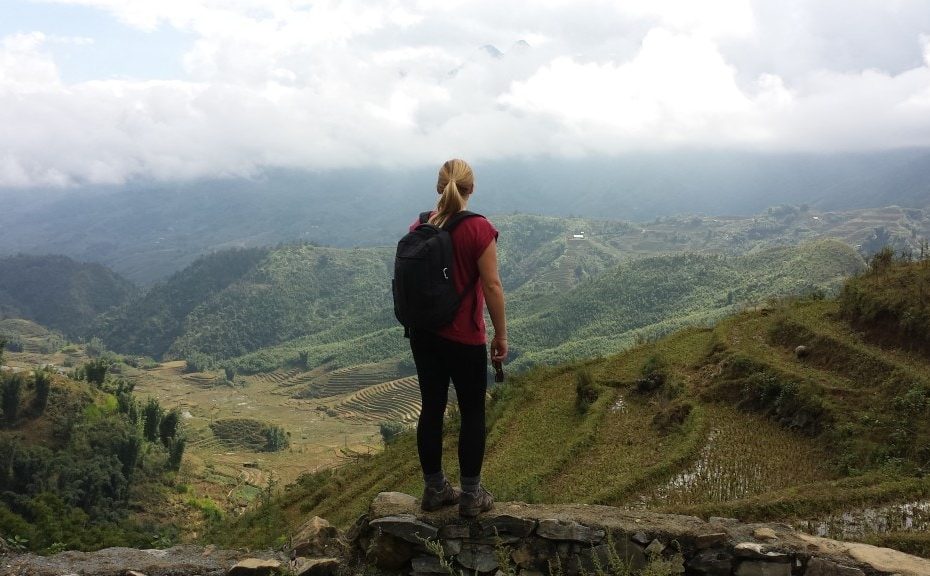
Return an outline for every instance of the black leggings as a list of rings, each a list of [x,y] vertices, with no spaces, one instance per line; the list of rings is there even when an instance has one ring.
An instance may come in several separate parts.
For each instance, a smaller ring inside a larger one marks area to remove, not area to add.
[[[461,417],[458,450],[461,477],[475,477],[480,475],[485,449],[485,397],[487,386],[487,349],[485,345],[468,345],[450,341],[430,333],[411,335],[410,343],[418,375],[422,406],[417,427],[417,440],[420,463],[425,475],[441,472],[443,421],[448,398],[448,387],[450,378],[455,388]]]

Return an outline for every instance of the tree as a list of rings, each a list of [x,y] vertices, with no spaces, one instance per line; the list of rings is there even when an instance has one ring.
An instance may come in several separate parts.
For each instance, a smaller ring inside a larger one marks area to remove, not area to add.
[[[122,472],[127,481],[131,481],[141,448],[141,441],[138,436],[138,432],[136,429],[126,437],[125,441],[120,444],[117,452],[117,456],[122,465]]]
[[[83,368],[85,379],[89,382],[94,384],[101,385],[104,383],[109,366],[109,363],[103,359],[97,359],[89,362],[85,363]]]
[[[22,386],[22,378],[20,374],[15,374],[3,383],[2,398],[1,405],[2,403],[3,412],[7,425],[12,426],[18,415]]]
[[[178,427],[180,422],[180,416],[177,410],[173,409],[166,413],[162,418],[159,427],[159,434],[161,441],[166,448],[170,447],[171,442],[177,438]]]
[[[182,436],[172,441],[169,447],[169,453],[166,466],[169,470],[179,470],[186,445],[186,441]]]
[[[163,410],[156,399],[150,398],[143,409],[143,435],[145,439],[151,442],[155,442],[159,440],[159,427],[163,414]]]
[[[388,421],[379,423],[379,428],[382,439],[385,445],[392,444],[397,438],[406,428],[402,422],[392,421]]]
[[[44,411],[47,405],[52,380],[50,370],[34,370],[35,395],[32,406],[35,415],[41,415]]]

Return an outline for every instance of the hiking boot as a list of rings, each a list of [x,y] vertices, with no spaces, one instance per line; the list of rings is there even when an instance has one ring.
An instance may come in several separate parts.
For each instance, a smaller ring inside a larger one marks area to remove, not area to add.
[[[494,499],[492,494],[486,490],[483,486],[479,486],[477,493],[462,492],[459,502],[459,515],[465,517],[474,517],[483,512],[491,510],[494,504]]]
[[[425,511],[434,511],[446,506],[459,503],[462,492],[461,490],[452,486],[447,479],[442,489],[437,491],[429,486],[425,487],[421,502],[421,508]]]

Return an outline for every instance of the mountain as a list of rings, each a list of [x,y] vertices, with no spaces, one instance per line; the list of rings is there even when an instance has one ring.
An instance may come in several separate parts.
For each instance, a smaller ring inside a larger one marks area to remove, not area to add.
[[[134,182],[124,186],[42,191],[0,190],[0,253],[61,253],[74,258],[104,263],[137,283],[146,285],[168,277],[200,256],[231,247],[256,247],[296,241],[342,247],[387,245],[417,213],[433,205],[436,167],[409,169],[363,169],[320,172],[270,171],[252,179],[210,180],[181,183]],[[557,159],[551,158],[512,159],[476,164],[477,188],[470,209],[487,214],[525,213],[643,221],[683,214],[750,215],[781,204],[806,204],[821,211],[844,211],[892,205],[922,209],[930,203],[930,150],[919,149],[869,154],[815,155],[694,152],[638,153],[609,158]]]
[[[191,312],[234,283],[251,270],[268,254],[268,249],[231,249],[199,258],[184,270],[173,275],[165,282],[157,284],[142,294],[97,319],[91,332],[103,336],[112,349],[156,357],[163,356],[185,329],[184,321]]]
[[[833,537],[865,539],[928,556],[930,543],[920,519],[903,511],[930,494],[930,482],[924,473],[930,463],[930,358],[922,351],[929,341],[925,327],[916,335],[912,318],[926,319],[930,313],[916,286],[927,285],[928,262],[898,262],[850,280],[837,299],[820,295],[776,301],[727,317],[712,327],[689,328],[616,355],[529,370],[492,389],[488,413],[488,440],[482,479],[500,501],[605,504],[696,515],[788,521]],[[384,451],[341,468],[306,475],[277,498],[222,531],[228,543],[272,541],[277,531],[267,529],[269,517],[285,533],[309,515],[319,515],[344,526],[353,523],[380,490],[418,494],[422,487],[414,433],[396,436]],[[446,434],[444,460],[446,473],[456,479],[456,434]],[[876,518],[886,532],[878,533],[865,518]],[[917,347],[900,347],[899,342],[919,340]]]
[[[0,318],[24,318],[61,331],[70,336],[84,336],[95,317],[112,307],[124,304],[137,292],[135,286],[118,274],[99,264],[77,262],[65,256],[40,256],[18,255],[0,259]]]
[[[721,239],[694,224],[680,225],[691,232],[661,232],[642,247],[643,231],[626,223],[517,215],[494,219],[501,232],[500,269],[508,297],[514,368],[615,352],[642,338],[651,338],[685,324],[701,324],[768,297],[834,288],[863,264],[854,250],[837,241],[819,241],[796,247],[767,248],[770,239],[740,240],[738,251],[752,250],[754,254],[741,256],[699,255],[688,251],[719,249]],[[93,332],[115,351],[181,359],[203,353],[241,373],[265,372],[286,365],[335,368],[387,360],[403,362],[409,356],[393,313],[389,291],[393,254],[390,248],[339,249],[297,244],[269,250],[232,250],[207,256],[99,320]],[[677,255],[653,256],[667,250],[690,253]]]
[[[654,338],[686,325],[705,324],[730,314],[748,305],[761,303],[770,298],[821,291],[835,292],[845,279],[863,269],[862,259],[851,247],[836,241],[825,240],[793,247],[773,248],[749,255],[730,257],[691,254],[646,258],[623,264],[559,296],[558,300],[531,314],[514,319],[510,328],[514,349],[514,367],[604,355],[618,351],[643,338]]]

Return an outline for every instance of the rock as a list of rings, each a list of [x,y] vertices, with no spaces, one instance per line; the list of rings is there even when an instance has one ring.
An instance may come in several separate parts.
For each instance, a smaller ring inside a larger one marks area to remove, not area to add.
[[[756,543],[748,542],[744,542],[736,545],[734,549],[735,555],[743,559],[762,560],[770,562],[781,562],[786,563],[790,562],[789,555],[783,552],[771,551],[766,550],[763,545]]]
[[[686,564],[688,570],[696,573],[702,576],[730,576],[732,569],[733,559],[731,555],[725,551],[705,550],[692,557]]]
[[[25,554],[4,557],[0,569],[0,574],[27,574],[31,576],[61,576],[67,574],[92,574],[96,576],[124,576],[130,570],[149,575],[170,574],[197,574],[205,576],[225,576],[231,566],[244,557],[240,551],[216,549],[208,556],[204,556],[204,548],[195,546],[182,545],[163,550],[142,550],[118,547],[104,549],[93,552],[68,551],[48,556]]]
[[[631,540],[635,542],[644,546],[648,545],[652,539],[642,531],[632,534]]]
[[[497,568],[499,565],[494,547],[486,545],[473,545],[464,547],[462,551],[456,556],[456,561],[468,570],[480,572],[488,572]]]
[[[125,576],[147,576],[144,573],[133,570],[127,570],[125,574]]]
[[[301,559],[304,561],[298,563],[295,572],[295,576],[331,576],[335,575],[340,566],[340,561],[336,558],[316,558],[314,559]]]
[[[444,539],[461,539],[470,537],[470,529],[468,525],[456,524],[449,524],[439,528],[438,533],[439,538]]]
[[[806,346],[800,345],[795,348],[794,353],[797,359],[802,359],[807,358],[810,354],[810,349]]]
[[[753,532],[753,537],[759,540],[774,540],[778,539],[776,532],[771,528],[765,527],[756,528]]]
[[[227,576],[266,576],[283,573],[282,565],[280,561],[271,559],[248,558],[240,561],[228,571]]]
[[[424,540],[432,540],[436,538],[438,534],[437,528],[418,520],[415,516],[408,514],[403,515],[389,516],[378,518],[369,522],[370,527],[393,535],[414,544],[422,544]]]
[[[438,558],[434,556],[425,556],[421,557],[412,558],[412,567],[413,571],[418,573],[441,574],[447,574],[448,570],[444,567]]]
[[[549,573],[549,561],[554,559],[557,554],[554,542],[539,538],[525,539],[522,544],[511,552],[511,558],[518,567],[529,570],[536,570]]]
[[[353,543],[355,542],[367,531],[369,518],[367,514],[363,514],[358,518],[356,520],[346,533],[345,537],[348,542]]]
[[[710,533],[698,535],[695,539],[695,547],[700,550],[722,546],[727,543],[727,534],[723,532],[717,532],[713,533]]]
[[[871,571],[866,570],[867,573],[876,572],[884,574],[898,574],[902,576],[925,576],[930,575],[930,559],[921,558],[890,549],[873,546],[865,544],[843,542],[797,533],[796,536],[807,543],[811,554],[825,553],[831,556],[844,555],[851,557],[854,561],[867,566]]]
[[[339,538],[339,531],[326,520],[315,515],[299,528],[294,539],[294,552],[299,556],[336,556],[343,551],[344,547]]]
[[[603,539],[605,535],[605,530],[588,527],[573,521],[564,521],[552,519],[544,519],[539,521],[537,529],[537,535],[546,539],[564,541],[570,541],[588,544],[599,544]]]
[[[749,560],[741,562],[735,572],[735,576],[791,576],[791,566],[787,563],[758,561]]]
[[[462,540],[458,539],[450,539],[448,540],[444,540],[441,542],[443,553],[447,556],[452,556],[456,555],[461,552],[462,548]]]
[[[369,518],[374,519],[396,515],[409,514],[412,509],[418,509],[417,499],[407,494],[396,492],[381,492],[373,500],[369,510]]]
[[[808,563],[803,576],[865,576],[865,574],[861,569],[840,565],[834,562],[819,558],[812,558]]]
[[[373,564],[380,568],[388,570],[399,570],[409,561],[413,555],[413,545],[409,542],[388,533],[379,533],[371,541],[366,551],[366,558],[369,564]]]
[[[502,514],[491,518],[487,518],[481,522],[482,531],[485,536],[492,536],[496,534],[509,534],[518,537],[525,537],[532,533],[538,523],[535,520],[522,518],[506,514]]]
[[[712,516],[708,519],[708,523],[720,525],[725,526],[739,524],[739,520],[734,518],[724,517],[718,517]]]
[[[866,564],[879,571],[904,576],[925,576],[930,575],[930,559],[912,556],[892,549],[873,546],[865,544],[849,543],[847,553],[854,559],[862,563]]]
[[[650,543],[645,549],[645,553],[649,556],[658,556],[665,550],[666,546],[662,542],[657,539],[653,539]]]

